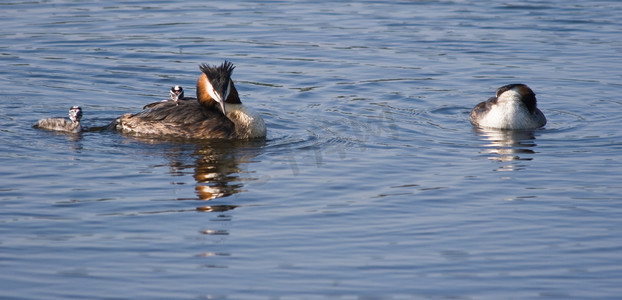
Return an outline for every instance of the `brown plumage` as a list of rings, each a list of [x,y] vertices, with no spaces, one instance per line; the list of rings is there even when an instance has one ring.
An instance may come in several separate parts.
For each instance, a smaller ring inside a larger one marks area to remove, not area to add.
[[[241,105],[238,93],[231,79],[231,74],[234,68],[230,62],[226,61],[219,66],[199,65],[202,72],[198,79],[196,92],[198,100],[180,101],[176,102],[172,101],[159,102],[151,104],[141,112],[134,114],[124,114],[110,124],[109,128],[117,130],[122,133],[140,136],[209,139],[217,138],[224,139],[239,139],[259,136],[251,136],[247,133],[236,130],[236,123],[225,116],[225,103]],[[256,117],[263,127],[263,136],[265,136],[265,125],[260,117]],[[242,129],[245,126],[237,126]]]

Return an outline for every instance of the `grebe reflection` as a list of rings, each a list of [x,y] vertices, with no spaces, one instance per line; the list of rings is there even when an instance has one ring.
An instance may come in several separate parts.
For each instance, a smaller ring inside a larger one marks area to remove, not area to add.
[[[535,147],[537,147],[535,133],[533,130],[502,130],[475,128],[475,133],[481,137],[484,144],[482,144],[482,150],[480,153],[488,155],[488,159],[503,162],[510,162],[531,161],[536,153]],[[510,171],[522,169],[525,167],[522,163],[514,164],[505,164],[496,171]]]
[[[165,141],[140,137],[135,137],[136,141],[157,146],[161,144],[161,153],[167,162],[163,166],[168,168],[168,174],[185,182],[190,175],[194,184],[193,192],[197,197],[182,197],[175,200],[209,200],[227,197],[244,191],[244,186],[248,183],[253,183],[261,178],[252,177],[254,173],[246,170],[260,153],[265,145],[265,140],[218,141],[216,140],[194,141],[190,143],[186,141]],[[187,183],[179,186],[188,187]]]

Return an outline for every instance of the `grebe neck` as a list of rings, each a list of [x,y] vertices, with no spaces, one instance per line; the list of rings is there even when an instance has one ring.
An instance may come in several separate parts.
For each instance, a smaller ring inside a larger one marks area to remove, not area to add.
[[[204,73],[199,76],[197,83],[196,94],[198,102],[204,107],[212,109],[216,109],[218,103],[210,94],[209,89],[212,89],[212,86],[209,81],[206,75]]]

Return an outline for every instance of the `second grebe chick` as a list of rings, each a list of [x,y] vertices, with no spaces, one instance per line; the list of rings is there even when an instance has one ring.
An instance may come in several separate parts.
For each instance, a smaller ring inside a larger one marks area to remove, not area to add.
[[[496,92],[496,97],[489,98],[488,100],[480,103],[473,108],[470,114],[470,121],[473,125],[485,128],[517,130],[524,129],[535,129],[544,126],[547,121],[543,113],[538,109],[535,94],[527,85],[521,84],[510,84],[498,88]]]
[[[178,85],[176,85],[172,87],[170,91],[170,98],[176,103],[184,98],[184,91],[182,87]]]
[[[178,105],[178,101],[185,100],[196,100],[196,98],[190,97],[185,97],[184,95],[184,91],[182,87],[178,85],[174,85],[169,91],[170,97],[169,99],[165,99],[161,101],[148,104],[143,107],[143,109],[151,108],[161,103],[162,102],[167,102],[172,101]]]
[[[237,91],[231,78],[234,65],[226,60],[221,66],[199,65],[202,72],[197,82],[197,101],[160,102],[155,105],[135,114],[126,114],[118,118],[109,125],[109,127],[128,134],[144,136],[153,136],[207,139],[215,138],[232,139],[241,139],[265,137],[266,133],[265,123],[260,115],[244,107],[241,102]]]
[[[69,120],[62,118],[48,118],[39,120],[36,124],[33,125],[34,128],[58,131],[77,133],[83,131],[80,122],[82,115],[82,110],[80,106],[72,106],[69,110]]]

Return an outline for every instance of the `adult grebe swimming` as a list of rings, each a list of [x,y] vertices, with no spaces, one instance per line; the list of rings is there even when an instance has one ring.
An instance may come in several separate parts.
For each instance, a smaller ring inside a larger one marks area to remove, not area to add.
[[[48,118],[39,120],[33,127],[36,128],[50,130],[76,133],[82,131],[82,128],[80,122],[82,115],[82,110],[80,106],[72,106],[69,110],[69,120],[62,118]]]
[[[226,139],[241,139],[265,137],[266,133],[265,123],[259,114],[244,107],[241,102],[237,91],[230,77],[235,66],[226,60],[221,66],[200,65],[201,74],[198,78],[196,92],[198,101],[172,101],[160,102],[136,114],[124,114],[111,123],[110,127],[123,133],[142,136],[153,136],[207,139],[217,138]]]
[[[196,98],[190,97],[185,97],[184,95],[184,91],[182,87],[178,85],[174,85],[169,92],[170,96],[169,99],[165,99],[159,102],[156,102],[145,105],[143,108],[144,109],[150,108],[160,103],[161,102],[167,102],[172,101],[178,105],[178,101],[183,100],[196,100]]]
[[[496,92],[496,96],[478,104],[472,110],[470,114],[470,121],[473,125],[486,128],[501,129],[535,129],[544,126],[547,122],[543,113],[538,109],[535,94],[527,85],[521,84],[510,84],[498,88]]]

